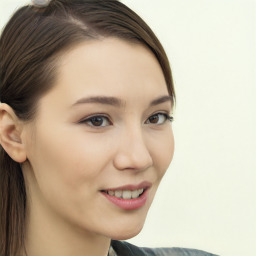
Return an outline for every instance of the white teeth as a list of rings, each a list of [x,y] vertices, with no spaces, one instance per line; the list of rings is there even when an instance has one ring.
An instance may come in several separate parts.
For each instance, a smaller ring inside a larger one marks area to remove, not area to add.
[[[144,189],[139,189],[137,190],[123,190],[125,191],[119,190],[114,191],[112,190],[106,191],[109,195],[114,196],[119,198],[128,199],[132,199],[137,198],[143,193]]]
[[[133,190],[131,194],[132,198],[136,198],[140,195],[139,190]]]
[[[109,192],[108,190],[108,194],[112,196],[114,196],[115,192],[110,190]]]
[[[122,194],[123,199],[131,199],[132,193],[132,192],[128,190],[124,190],[126,191],[123,191],[123,196]]]
[[[114,191],[114,196],[120,198],[122,198],[122,191],[120,190],[116,190],[118,191]]]

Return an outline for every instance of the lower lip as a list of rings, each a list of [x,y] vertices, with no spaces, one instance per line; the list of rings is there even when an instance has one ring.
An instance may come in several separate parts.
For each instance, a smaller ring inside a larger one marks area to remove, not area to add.
[[[118,198],[114,196],[112,196],[104,192],[101,193],[112,203],[121,208],[125,210],[133,210],[138,209],[145,205],[146,201],[147,201],[148,193],[148,189],[144,191],[144,192],[140,197],[132,199],[128,199]]]

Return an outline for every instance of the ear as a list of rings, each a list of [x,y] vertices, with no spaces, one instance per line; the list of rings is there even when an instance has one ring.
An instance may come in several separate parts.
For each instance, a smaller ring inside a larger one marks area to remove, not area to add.
[[[27,160],[25,148],[23,142],[22,144],[21,136],[23,125],[22,123],[16,115],[12,108],[8,105],[4,103],[0,103],[0,142],[2,146],[8,155],[15,161],[21,163]]]

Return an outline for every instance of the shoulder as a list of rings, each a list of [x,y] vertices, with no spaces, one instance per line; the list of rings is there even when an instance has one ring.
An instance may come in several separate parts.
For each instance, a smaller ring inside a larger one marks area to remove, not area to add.
[[[172,248],[154,248],[138,247],[127,242],[121,241],[112,240],[111,244],[114,250],[117,254],[119,256],[218,256],[213,254],[198,250],[193,249],[177,248],[176,247]]]

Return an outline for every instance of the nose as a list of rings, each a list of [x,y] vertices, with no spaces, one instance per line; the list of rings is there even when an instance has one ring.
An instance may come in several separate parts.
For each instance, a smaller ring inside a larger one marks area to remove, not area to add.
[[[153,160],[148,147],[146,143],[146,139],[144,138],[143,133],[141,129],[134,129],[131,131],[122,132],[124,133],[120,136],[116,153],[114,159],[114,165],[116,169],[121,170],[133,170],[142,171],[147,169],[153,165]]]

